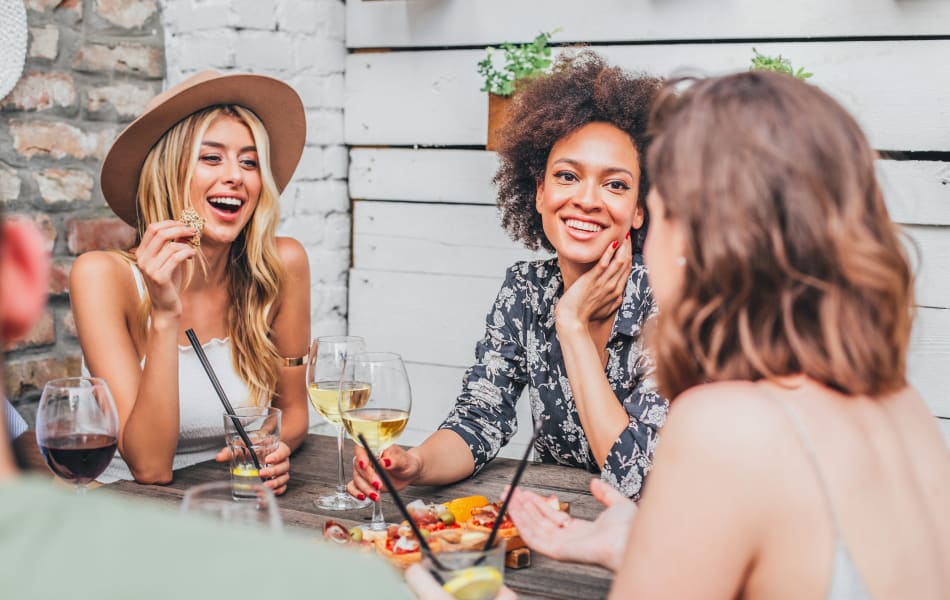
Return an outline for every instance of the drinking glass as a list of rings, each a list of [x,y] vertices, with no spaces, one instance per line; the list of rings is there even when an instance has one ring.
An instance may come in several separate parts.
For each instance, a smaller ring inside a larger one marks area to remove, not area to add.
[[[60,478],[76,485],[77,493],[85,494],[88,484],[101,474],[110,463],[116,451],[119,426],[117,412],[111,393],[104,379],[93,377],[52,379],[44,386],[36,418],[36,436],[39,449],[52,472]]]
[[[423,555],[423,567],[429,570],[439,581],[443,582],[443,589],[455,598],[464,598],[468,600],[493,600],[504,584],[505,552],[506,546],[504,540],[500,540],[495,546],[487,551],[483,549],[456,551],[443,551],[436,554],[437,561],[427,554]]]
[[[202,515],[235,524],[261,526],[274,530],[281,530],[282,522],[274,496],[271,490],[259,482],[251,484],[239,484],[227,481],[218,481],[199,485],[186,489],[181,506],[181,512]]]
[[[254,457],[263,468],[265,458],[278,449],[280,441],[281,410],[275,407],[242,407],[235,410],[233,415],[227,413],[223,414],[225,441],[230,451],[230,473],[236,496],[244,496],[253,495],[251,486],[261,481]],[[240,434],[237,426],[239,422],[251,443],[249,447]]]
[[[377,456],[397,439],[407,425],[411,408],[411,391],[407,373],[402,358],[395,353],[360,353],[346,357],[340,386],[352,389],[353,393],[339,395],[341,419],[349,436],[359,445],[358,434],[363,434],[371,451]],[[374,505],[372,521],[369,528],[374,531],[384,530],[387,526],[377,500]]]
[[[340,393],[358,396],[347,401],[347,405],[357,405],[367,394],[341,382],[343,367],[347,356],[365,351],[365,342],[362,337],[350,336],[322,336],[313,340],[308,354],[307,375],[308,393],[311,402],[316,411],[335,427],[337,433],[338,457],[338,482],[335,493],[318,497],[314,502],[318,507],[328,510],[348,510],[364,508],[370,504],[369,500],[359,500],[346,492],[345,485],[343,454],[344,435],[340,412]]]

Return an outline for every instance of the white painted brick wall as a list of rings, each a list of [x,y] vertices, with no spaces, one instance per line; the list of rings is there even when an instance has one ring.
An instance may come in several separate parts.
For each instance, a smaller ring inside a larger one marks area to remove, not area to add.
[[[313,335],[341,334],[347,331],[347,271],[350,265],[350,205],[346,184],[348,154],[343,142],[344,69],[346,52],[344,41],[344,2],[340,0],[159,0],[166,43],[167,83],[174,84],[197,71],[210,68],[267,74],[289,82],[300,94],[307,110],[308,131],[305,151],[293,180],[282,196],[280,234],[295,237],[305,246],[310,257],[312,289],[311,329]],[[316,425],[321,419],[314,414],[310,421]]]

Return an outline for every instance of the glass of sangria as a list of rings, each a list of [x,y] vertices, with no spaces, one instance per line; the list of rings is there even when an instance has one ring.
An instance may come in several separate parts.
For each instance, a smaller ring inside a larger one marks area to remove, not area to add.
[[[355,394],[339,394],[340,413],[343,424],[350,437],[359,445],[359,433],[364,436],[370,449],[376,456],[380,456],[383,450],[396,441],[407,426],[411,409],[411,390],[406,369],[401,356],[393,353],[359,353],[347,357],[340,385],[368,391],[364,396],[359,397]],[[374,505],[373,516],[369,528],[374,531],[385,530],[387,526],[378,501]]]
[[[39,449],[51,471],[60,478],[75,485],[79,494],[84,494],[89,483],[97,478],[108,466],[116,451],[119,426],[117,412],[112,395],[104,379],[93,377],[52,379],[44,386],[36,418],[36,435]]]

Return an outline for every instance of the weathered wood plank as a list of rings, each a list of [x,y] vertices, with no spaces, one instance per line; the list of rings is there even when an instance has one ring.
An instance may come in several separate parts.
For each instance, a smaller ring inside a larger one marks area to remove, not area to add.
[[[924,225],[950,225],[950,163],[935,161],[910,161],[878,160],[876,164],[878,177],[892,219],[898,223]]]
[[[389,349],[400,352],[407,361],[452,367],[466,367],[471,363],[475,343],[484,334],[484,319],[502,282],[502,278],[463,277],[459,276],[353,270],[350,279],[350,332],[367,335],[376,349]],[[935,415],[950,418],[950,369],[945,368],[950,362],[950,309],[920,308],[913,334],[908,365],[909,379],[920,391]],[[447,385],[444,394],[454,397],[458,385],[457,381],[451,389]]]
[[[913,330],[908,361],[908,380],[915,386],[936,416],[950,418],[950,368],[950,309],[919,308]]]
[[[542,253],[532,253],[509,239],[501,227],[494,207],[482,206],[373,202],[362,201],[354,204],[354,264],[359,269],[414,272],[455,275],[471,275],[496,278],[503,276],[505,269],[517,260],[528,260],[548,256]],[[912,258],[916,265],[917,279],[916,288],[917,302],[923,306],[949,308],[950,304],[950,278],[945,276],[946,265],[950,263],[950,227],[905,226]]]
[[[350,271],[349,290],[349,331],[356,335],[366,335],[375,349],[400,352],[407,361],[445,366],[466,367],[472,362],[475,344],[484,334],[485,318],[503,282],[504,272],[498,273],[497,277],[480,277],[418,273],[362,270],[357,268]]]
[[[529,251],[509,238],[500,223],[495,206],[445,205],[359,201],[354,203],[353,234],[354,265],[359,269],[405,271],[479,276],[496,278],[503,275],[507,267],[519,260],[529,260],[549,256],[543,253]]]
[[[950,262],[950,227],[905,226],[903,229],[912,241],[909,245],[911,259],[914,264],[917,277],[915,288],[916,302],[922,306],[944,308],[950,308],[950,278],[946,276],[947,266]]]
[[[496,188],[491,182],[498,165],[496,153],[477,150],[448,150],[383,148],[377,149],[355,148],[350,151],[349,183],[350,197],[356,199],[393,200],[419,202],[440,202],[496,205]]]
[[[811,81],[833,95],[860,120],[875,148],[898,150],[946,150],[950,145],[950,70],[939,68],[939,57],[950,55],[950,40],[815,42],[753,44],[763,53],[788,55],[794,64],[806,66],[816,74]],[[345,140],[350,145],[485,145],[487,100],[474,66],[484,53],[478,49],[410,52],[357,53],[347,56],[346,81]],[[753,43],[735,44],[707,44],[608,46],[598,48],[611,62],[631,69],[663,75],[699,74],[714,75],[748,69]]]
[[[495,153],[477,150],[378,148],[353,148],[350,154],[349,182],[351,197],[358,199],[409,201],[418,202],[442,202],[495,205],[496,190],[491,181],[498,166]],[[950,163],[935,161],[912,161],[878,160],[877,172],[891,216],[899,224],[950,225]]]
[[[562,42],[599,42],[655,40],[728,39],[926,35],[947,35],[950,31],[950,5],[940,0],[918,0],[914,2],[895,2],[891,0],[800,0],[791,3],[780,0],[736,0],[724,3],[711,3],[704,0],[680,0],[676,2],[659,2],[648,0],[603,0],[581,4],[573,0],[477,0],[390,0],[383,2],[346,2],[346,38],[348,47],[411,47],[497,44],[508,41],[528,41],[539,32],[561,28],[555,39]]]
[[[948,447],[950,447],[950,419],[946,418],[937,418],[938,425],[943,433],[945,439],[947,443]]]

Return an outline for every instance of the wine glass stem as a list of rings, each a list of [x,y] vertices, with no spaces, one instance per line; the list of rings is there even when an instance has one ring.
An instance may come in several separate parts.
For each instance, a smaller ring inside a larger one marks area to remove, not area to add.
[[[87,484],[81,484],[76,486],[76,495],[81,496],[87,495],[86,494],[88,490]]]
[[[386,522],[382,513],[380,503],[378,500],[373,503],[373,514],[370,529],[374,531],[381,531],[386,529]]]
[[[344,433],[342,425],[337,425],[338,459],[338,476],[337,495],[345,495],[345,488],[343,455],[344,447]]]

